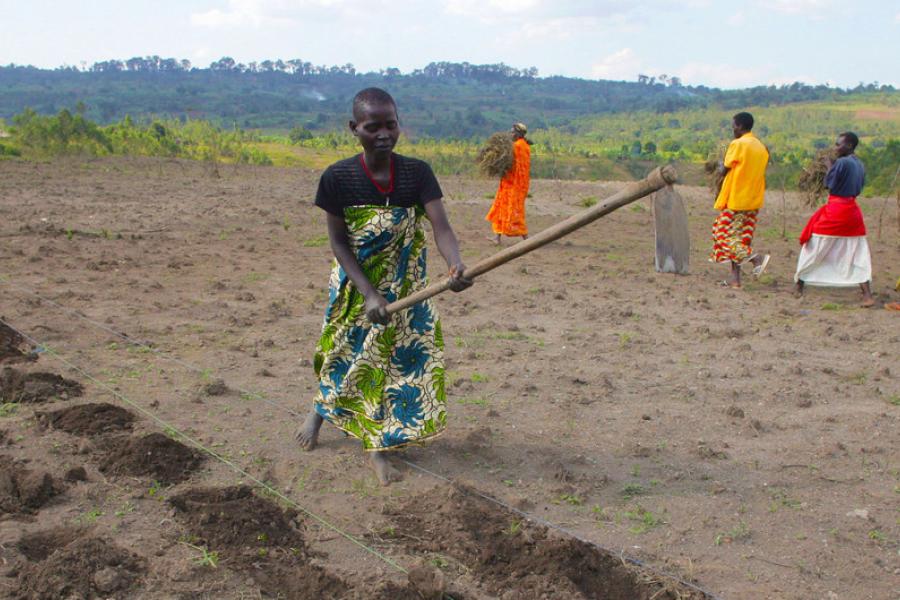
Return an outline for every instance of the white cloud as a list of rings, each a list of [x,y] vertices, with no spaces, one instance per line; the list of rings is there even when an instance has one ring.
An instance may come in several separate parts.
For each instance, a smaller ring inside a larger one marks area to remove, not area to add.
[[[350,0],[228,0],[223,8],[215,8],[205,12],[191,13],[190,20],[192,25],[216,29],[220,28],[276,26],[289,26],[297,24],[305,17],[327,10],[333,11],[338,10],[342,12],[352,8]]]
[[[832,6],[832,0],[763,0],[761,3],[764,8],[768,8],[785,14],[798,15],[804,14],[812,18],[821,17],[821,13]]]
[[[591,73],[594,78],[614,80],[634,80],[642,70],[642,62],[634,53],[631,48],[626,47],[603,58],[599,63],[595,63],[591,69]]]
[[[444,12],[453,15],[478,18],[478,19],[491,21],[499,17],[511,15],[519,15],[533,11],[540,6],[541,0],[444,0]]]
[[[727,22],[730,26],[739,27],[744,25],[746,21],[746,14],[742,11],[738,11],[732,15],[727,18]]]

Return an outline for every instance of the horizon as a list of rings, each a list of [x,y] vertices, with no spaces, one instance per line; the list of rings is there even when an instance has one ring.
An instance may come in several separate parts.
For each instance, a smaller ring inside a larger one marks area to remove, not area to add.
[[[536,67],[541,77],[561,76],[587,80],[636,81],[638,75],[678,77],[684,85],[731,89],[800,83],[851,89],[864,82],[900,87],[900,73],[894,57],[900,56],[900,8],[885,0],[865,0],[852,4],[829,0],[749,0],[736,8],[709,0],[648,0],[644,2],[564,0],[485,0],[416,0],[400,5],[380,0],[202,0],[185,5],[173,0],[137,0],[124,10],[109,0],[99,0],[87,6],[62,5],[44,0],[27,3],[0,0],[0,8],[9,23],[15,23],[0,39],[0,63],[51,69],[69,65],[80,68],[115,57],[178,56],[201,68],[226,55],[244,64],[276,58],[297,57],[317,65],[353,64],[361,73],[392,67],[405,73],[431,62],[511,65],[519,68]],[[372,4],[382,19],[372,19]]]
[[[703,87],[728,91],[765,87],[784,88],[797,83],[813,87],[823,86],[836,90],[848,91],[861,87],[876,86],[873,91],[897,91],[898,86],[876,80],[868,82],[862,81],[852,86],[833,85],[828,82],[816,83],[805,81],[794,81],[777,84],[759,84],[741,87],[720,87],[702,83],[694,84],[682,82],[680,77],[674,75],[647,73],[636,73],[632,79],[620,79],[588,78],[575,75],[545,74],[535,67],[531,66],[510,65],[502,62],[478,64],[465,62],[456,63],[449,61],[434,61],[405,71],[391,65],[384,65],[373,70],[361,71],[351,63],[313,65],[317,68],[346,67],[354,68],[356,76],[381,75],[389,69],[397,69],[399,76],[411,76],[432,64],[468,64],[474,67],[503,66],[523,73],[532,68],[537,72],[531,77],[535,79],[546,79],[559,77],[584,81],[626,83],[640,83],[642,78],[648,79],[652,83],[671,85],[674,79],[678,86],[699,88]],[[21,68],[54,71],[73,69],[83,73],[100,72],[91,70],[95,65],[112,62],[120,62],[124,67],[129,60],[144,59],[174,60],[182,66],[181,72],[209,70],[218,62],[228,59],[234,60],[235,71],[266,73],[260,66],[267,61],[287,63],[301,58],[267,57],[257,61],[240,61],[231,56],[223,56],[213,60],[208,64],[196,64],[189,60],[173,56],[151,55],[126,57],[111,57],[91,63],[81,61],[77,64],[61,64],[47,67],[30,64],[20,64],[16,63],[0,64],[0,68]],[[138,69],[129,69],[125,67],[119,72],[142,72]],[[288,74],[293,74],[288,71],[279,71]],[[276,69],[271,72],[280,72]]]

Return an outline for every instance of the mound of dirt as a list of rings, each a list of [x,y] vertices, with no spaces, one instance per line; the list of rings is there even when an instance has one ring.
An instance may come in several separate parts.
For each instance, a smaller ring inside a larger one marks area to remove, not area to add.
[[[27,345],[25,341],[19,333],[0,321],[0,364],[5,363],[16,363],[33,361],[37,359],[37,355],[24,352],[20,349]]]
[[[105,454],[99,467],[102,472],[114,475],[146,476],[165,484],[174,484],[185,480],[200,466],[204,457],[200,452],[190,448],[160,433],[153,433],[140,437],[130,438],[122,437],[109,440],[105,445]]]
[[[134,597],[129,593],[145,570],[144,559],[101,538],[84,538],[74,540],[50,553],[42,560],[26,565],[19,573],[19,591],[15,598],[22,600],[33,600],[49,598],[125,598]]]
[[[296,512],[283,510],[270,501],[256,496],[247,485],[224,488],[193,489],[168,499],[176,511],[175,516],[190,532],[199,543],[226,556],[231,567],[247,572],[265,594],[276,596],[291,589],[291,597],[300,600],[310,600],[322,598],[348,598],[349,585],[320,567],[309,563],[309,553],[303,537],[295,523]]]
[[[65,400],[83,395],[83,387],[80,383],[66,379],[57,374],[44,372],[25,373],[6,366],[0,374],[0,395],[4,402],[39,403],[56,399]]]
[[[657,582],[645,583],[638,570],[624,565],[620,559],[579,540],[552,535],[546,528],[523,522],[521,517],[481,498],[462,487],[440,488],[410,499],[397,508],[388,508],[387,513],[399,531],[427,532],[427,540],[412,543],[420,551],[440,553],[452,557],[474,573],[492,593],[505,598],[530,598],[627,600],[702,599],[702,594]]]
[[[50,499],[60,493],[61,489],[49,473],[29,470],[17,465],[10,457],[0,456],[0,513],[17,514],[32,514],[47,503]]]
[[[192,489],[173,497],[168,500],[176,510],[176,519],[187,527],[191,533],[209,547],[217,550],[251,548],[285,548],[306,553],[306,545],[301,533],[294,524],[296,512],[283,510],[270,501],[256,496],[248,485],[223,488],[204,488]]]
[[[132,422],[136,419],[134,414],[120,407],[107,403],[92,403],[74,406],[56,411],[38,412],[37,417],[42,424],[71,434],[90,437],[112,432],[119,432],[132,429]]]

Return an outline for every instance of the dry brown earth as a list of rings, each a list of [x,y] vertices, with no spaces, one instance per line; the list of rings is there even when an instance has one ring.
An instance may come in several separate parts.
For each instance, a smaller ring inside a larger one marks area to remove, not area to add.
[[[46,396],[19,396],[0,409],[1,483],[11,500],[0,519],[1,597],[40,598],[66,593],[98,597],[187,598],[293,597],[416,598],[448,591],[457,598],[591,598],[617,581],[620,597],[675,598],[688,590],[649,572],[618,568],[594,549],[527,523],[517,514],[477,500],[476,490],[657,570],[672,573],[728,599],[900,599],[900,316],[879,306],[900,299],[892,287],[900,273],[900,248],[892,200],[864,199],[879,309],[860,310],[856,290],[812,290],[800,301],[789,294],[799,231],[808,213],[794,194],[770,193],[758,233],[758,248],[774,255],[768,275],[738,292],[716,286],[725,270],[704,260],[713,213],[706,190],[685,187],[694,244],[691,276],[654,274],[652,220],[647,200],[625,208],[570,237],[487,275],[468,292],[438,298],[447,345],[452,425],[437,442],[404,453],[410,463],[468,486],[459,489],[417,468],[404,465],[405,481],[386,489],[377,486],[355,443],[327,427],[315,453],[298,452],[291,436],[315,389],[310,359],[321,324],[330,260],[322,213],[311,205],[318,174],[299,170],[229,167],[213,172],[204,164],[146,159],[30,163],[0,160],[0,317],[41,343],[39,348],[0,330],[6,382],[21,382],[25,373],[54,373],[85,386],[81,399],[68,387]],[[493,183],[446,178],[441,181],[467,263],[491,253],[484,220]],[[533,232],[576,212],[585,198],[608,196],[623,184],[537,181],[528,208]],[[242,490],[252,476],[406,568],[417,565],[411,586],[393,566],[269,493],[248,498]],[[53,412],[103,402],[126,408],[137,419],[128,426],[55,427],[98,408]],[[235,519],[227,532],[214,535],[219,497],[267,503],[267,522]],[[218,456],[199,460],[148,435],[177,429]],[[171,455],[194,469],[185,480],[149,467],[174,465]],[[42,483],[33,503],[22,500],[20,483],[38,477]],[[431,273],[444,272],[439,255],[431,249]],[[152,348],[128,344],[114,330]]]

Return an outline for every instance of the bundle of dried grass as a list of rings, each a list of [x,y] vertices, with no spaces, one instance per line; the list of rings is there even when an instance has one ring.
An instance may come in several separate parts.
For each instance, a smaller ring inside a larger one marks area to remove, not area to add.
[[[513,148],[514,138],[511,132],[498,132],[490,136],[476,157],[476,161],[481,172],[491,177],[502,177],[512,168],[514,159]]]
[[[820,204],[822,199],[826,196],[827,192],[825,185],[825,177],[827,173],[829,164],[838,158],[833,148],[827,148],[818,151],[810,163],[805,167],[801,173],[798,184],[799,189],[804,193],[804,199],[807,205],[811,207],[816,207]]]
[[[710,156],[703,166],[706,173],[708,186],[714,197],[718,196],[720,190],[725,177],[723,165],[724,158],[727,147],[726,145],[720,145],[715,154]]]

